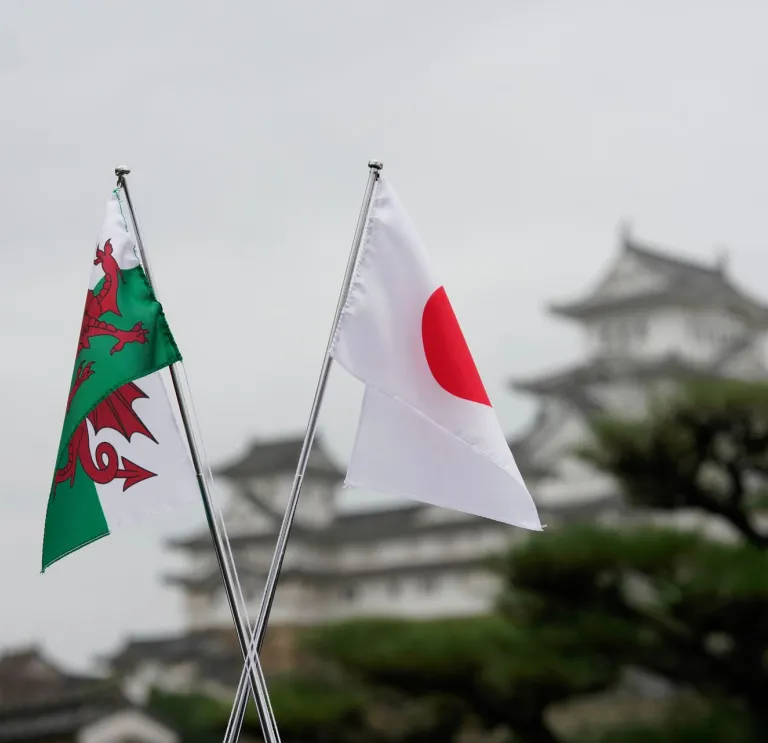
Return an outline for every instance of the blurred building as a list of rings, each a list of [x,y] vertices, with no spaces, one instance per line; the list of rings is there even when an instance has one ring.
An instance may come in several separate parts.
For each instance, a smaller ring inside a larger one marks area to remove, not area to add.
[[[546,509],[576,502],[596,501],[605,503],[615,499],[617,490],[609,479],[599,476],[573,453],[574,446],[588,437],[588,420],[597,414],[642,415],[654,398],[661,397],[683,379],[765,378],[765,334],[768,327],[768,305],[750,296],[734,282],[723,259],[711,265],[686,260],[668,252],[641,245],[624,230],[616,256],[590,292],[571,301],[549,305],[552,315],[575,324],[583,336],[585,352],[582,360],[529,379],[516,379],[511,385],[515,390],[534,395],[540,400],[539,412],[529,432],[511,443],[512,451],[544,476],[531,483],[536,500]]]
[[[42,656],[36,648],[8,652],[0,657],[0,742],[5,743],[51,741],[59,743],[177,743],[178,735],[133,705],[114,684],[106,680],[67,673]]]
[[[642,414],[656,395],[662,395],[681,380],[699,377],[765,377],[763,341],[768,324],[768,308],[736,286],[722,261],[709,266],[640,244],[625,232],[610,264],[592,290],[577,300],[551,305],[550,312],[577,324],[584,337],[585,356],[574,364],[510,383],[513,389],[537,396],[540,408],[529,430],[509,443],[548,526],[576,519],[616,521],[628,515],[613,483],[580,461],[572,450],[588,437],[589,418],[601,413]],[[477,614],[489,610],[497,585],[483,564],[488,555],[527,535],[523,530],[445,509],[416,503],[359,511],[340,510],[337,500],[343,473],[318,438],[313,449],[269,627],[263,658],[268,670],[288,667],[295,663],[294,629],[335,619],[363,616],[439,617]],[[208,532],[175,540],[168,545],[186,556],[187,569],[166,579],[185,598],[189,631],[185,636],[131,641],[114,660],[115,667],[134,681],[137,694],[152,683],[178,687],[206,683],[229,689],[239,674],[239,655]],[[219,469],[218,480],[229,484],[231,496],[225,516],[251,616],[255,615],[301,447],[301,438],[256,442],[242,455]]]

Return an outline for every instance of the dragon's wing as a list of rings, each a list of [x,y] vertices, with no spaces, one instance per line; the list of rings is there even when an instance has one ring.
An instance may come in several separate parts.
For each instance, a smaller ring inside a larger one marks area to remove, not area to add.
[[[88,419],[93,426],[95,434],[102,429],[113,429],[117,431],[130,441],[132,434],[141,433],[156,442],[155,438],[146,427],[133,409],[132,404],[138,399],[148,398],[146,394],[133,382],[129,382],[111,393],[88,414]]]

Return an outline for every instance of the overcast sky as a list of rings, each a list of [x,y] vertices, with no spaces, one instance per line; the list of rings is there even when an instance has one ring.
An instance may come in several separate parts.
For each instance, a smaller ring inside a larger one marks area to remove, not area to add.
[[[117,164],[130,165],[133,195],[169,320],[183,354],[208,452],[215,464],[242,451],[250,437],[300,432],[305,424],[371,158],[379,158],[427,244],[506,429],[514,433],[528,422],[534,405],[505,389],[507,378],[567,364],[582,353],[577,329],[547,317],[544,303],[586,291],[614,255],[618,222],[630,218],[638,236],[713,261],[720,244],[730,249],[732,271],[749,289],[768,297],[768,108],[766,97],[768,5],[763,2],[503,0],[264,2],[3,0],[0,6],[0,322],[0,649],[39,641],[55,658],[79,666],[116,647],[124,636],[181,627],[181,602],[158,578],[174,562],[162,549],[163,537],[203,526],[203,514],[194,510],[105,539],[39,574],[44,515],[94,246]],[[342,464],[350,450],[360,396],[359,384],[335,372],[321,417],[321,431]]]

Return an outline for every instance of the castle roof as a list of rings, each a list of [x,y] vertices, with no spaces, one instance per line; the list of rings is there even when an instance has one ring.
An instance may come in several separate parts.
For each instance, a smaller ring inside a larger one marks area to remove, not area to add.
[[[712,265],[681,257],[666,249],[641,244],[626,233],[622,237],[620,253],[613,266],[592,291],[582,298],[567,302],[549,304],[549,310],[554,314],[571,319],[584,320],[607,314],[666,305],[699,307],[704,306],[718,306],[731,310],[758,327],[768,327],[768,307],[736,285],[728,275],[723,261]],[[622,285],[617,279],[623,269],[642,274],[642,280],[634,285]]]
[[[341,511],[326,528],[307,528],[296,522],[292,530],[298,539],[314,544],[333,544],[366,542],[394,536],[407,536],[433,531],[454,530],[485,521],[479,517],[462,514],[460,518],[441,521],[424,521],[420,517],[427,509],[434,508],[418,502],[408,502],[394,506],[356,511]],[[210,537],[208,532],[201,532],[191,536],[168,540],[167,545],[174,548],[195,550],[210,547]],[[271,531],[262,533],[229,535],[233,547],[242,544],[274,544],[275,533]],[[280,519],[276,515],[276,529]]]
[[[533,482],[553,475],[553,468],[549,465],[536,461],[536,454],[539,444],[540,433],[547,428],[551,429],[550,419],[548,410],[545,405],[540,405],[535,417],[524,431],[511,438],[507,442],[514,456],[516,461],[522,461],[527,463],[527,470],[522,473],[526,482]],[[567,401],[570,405],[578,410],[587,418],[593,417],[603,412],[603,406],[586,390],[575,382],[571,384],[563,384],[558,390],[558,397]],[[511,385],[515,389],[521,389],[516,381]],[[530,380],[527,384],[536,384],[539,380]]]
[[[444,533],[460,531],[486,524],[495,523],[478,516],[456,512],[452,518],[440,519],[424,518],[437,508],[414,500],[383,507],[339,511],[329,525],[322,527],[308,527],[297,521],[293,524],[292,533],[297,541],[314,545],[338,545],[364,543],[397,537],[405,538],[434,533]],[[245,498],[261,512],[271,516],[275,530],[242,534],[234,533],[229,535],[229,540],[233,547],[241,545],[272,545],[283,514],[274,512],[250,489],[246,487],[238,490],[238,495]],[[206,529],[190,535],[168,539],[165,544],[169,548],[188,551],[208,550],[211,546],[211,537]],[[533,465],[526,466],[527,458],[524,452],[515,451],[516,461],[524,477],[544,476],[545,472]]]
[[[30,700],[46,701],[90,689],[103,682],[103,679],[72,674],[64,671],[45,658],[37,647],[29,647],[8,652],[0,656],[0,708],[26,703]]]
[[[436,559],[429,561],[404,563],[399,565],[384,565],[378,566],[363,564],[354,568],[340,570],[335,566],[327,567],[311,564],[288,566],[281,570],[281,580],[302,579],[310,581],[316,584],[337,585],[375,578],[403,577],[412,575],[423,576],[439,575],[452,570],[463,570],[476,566],[482,567],[487,566],[488,555],[449,559]],[[173,576],[166,579],[167,583],[205,592],[216,592],[223,588],[220,573],[215,569],[207,573],[196,576]],[[262,584],[266,577],[266,568],[260,571],[257,567],[245,566],[239,571],[239,579],[246,584]]]
[[[279,474],[294,474],[303,444],[303,435],[290,437],[260,441],[254,441],[244,455],[226,464],[214,469],[214,474],[234,480]],[[311,451],[306,471],[306,476],[335,482],[342,479],[343,473],[327,454],[320,436],[316,435]]]
[[[427,534],[448,535],[468,530],[498,528],[513,531],[515,527],[468,514],[455,514],[455,518],[435,520],[421,518],[429,511],[436,511],[435,507],[419,503],[410,503],[402,506],[338,515],[337,522],[324,529],[303,531],[296,535],[297,541],[317,545],[348,543],[369,543],[389,537],[410,538]],[[431,563],[422,561],[400,565],[375,565],[362,564],[355,568],[340,570],[335,566],[331,568],[320,565],[286,566],[281,573],[282,577],[305,577],[322,581],[341,582],[347,579],[363,579],[377,576],[404,575],[410,572],[422,573],[469,567],[477,563],[476,555],[447,561],[443,559]],[[169,584],[205,591],[217,589],[221,582],[218,570],[213,569],[207,573],[195,575],[183,574],[166,575],[164,581]],[[274,532],[231,534],[230,541],[233,548],[250,546],[273,546],[275,538]],[[593,503],[575,503],[557,507],[556,512],[559,519],[578,520],[595,515]],[[209,549],[211,539],[206,533],[174,541],[172,545],[187,550]],[[257,568],[244,565],[240,575],[243,580],[250,570],[252,579],[264,580]]]
[[[584,412],[599,412],[599,405],[583,388],[590,385],[615,381],[620,379],[647,380],[662,378],[669,379],[702,378],[720,377],[722,364],[733,352],[733,346],[729,344],[725,352],[713,363],[700,364],[676,354],[644,359],[636,359],[625,357],[595,357],[583,362],[533,378],[509,380],[510,389],[541,395],[556,395],[567,399]],[[745,342],[739,338],[738,342],[741,346]]]
[[[161,664],[170,664],[194,661],[201,655],[209,657],[229,657],[234,653],[239,658],[241,652],[233,629],[210,628],[190,631],[184,634],[157,635],[144,638],[129,639],[120,651],[109,658],[110,667],[118,674],[129,672],[134,669],[137,663],[149,657]]]
[[[0,741],[7,743],[14,741],[39,740],[54,738],[67,738],[83,728],[122,710],[131,709],[132,705],[116,694],[111,695],[91,693],[87,694],[71,695],[44,702],[32,701],[25,705],[12,708],[0,708]]]
[[[104,659],[117,675],[130,675],[144,662],[149,661],[165,667],[183,664],[190,664],[194,666],[198,679],[205,683],[218,683],[226,687],[236,687],[243,665],[243,658],[234,630],[215,627],[207,629],[193,630],[178,634],[168,634],[154,635],[128,640],[117,653]]]
[[[0,657],[0,741],[10,743],[14,741],[68,738],[86,726],[120,711],[133,708],[113,682],[104,678],[75,675],[62,670],[46,659],[37,648],[27,648],[7,653]]]

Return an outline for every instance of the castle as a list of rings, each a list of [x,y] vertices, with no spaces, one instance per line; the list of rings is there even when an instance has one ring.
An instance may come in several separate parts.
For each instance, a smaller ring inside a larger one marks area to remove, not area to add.
[[[579,460],[572,450],[589,436],[589,419],[601,413],[643,414],[651,397],[664,392],[680,380],[695,378],[764,378],[763,340],[768,324],[768,308],[736,286],[722,262],[711,265],[685,260],[669,252],[640,244],[625,230],[610,265],[591,292],[576,300],[550,305],[550,312],[579,324],[586,351],[580,361],[533,378],[512,380],[511,389],[538,397],[539,410],[528,430],[508,443],[548,527],[578,519],[616,521],[629,516],[612,482]],[[320,437],[314,444],[262,654],[266,669],[288,667],[294,662],[292,638],[295,628],[342,618],[365,616],[441,617],[477,614],[489,610],[497,587],[483,563],[487,556],[529,536],[521,529],[417,502],[362,511],[339,510],[336,499],[344,471],[328,457]],[[111,661],[113,669],[130,681],[137,696],[152,683],[175,688],[202,684],[212,691],[230,691],[242,665],[208,532],[173,540],[167,546],[186,555],[189,568],[164,580],[184,596],[189,631],[179,636],[130,641]],[[244,454],[223,465],[214,473],[232,489],[225,517],[251,617],[255,617],[302,442],[299,438],[254,442]]]

